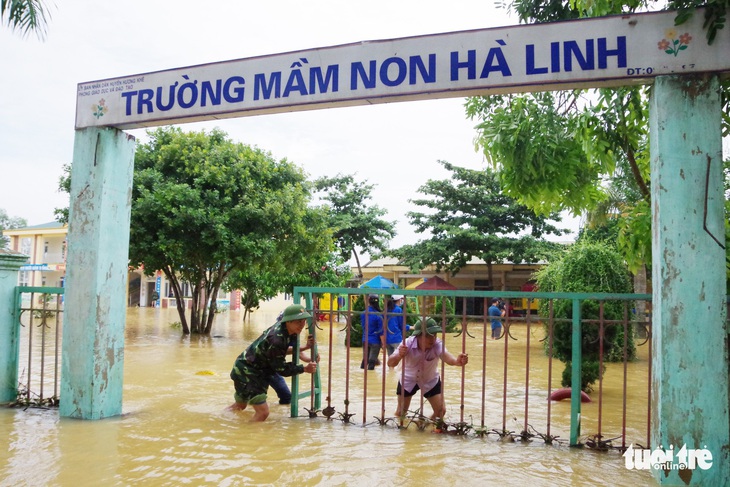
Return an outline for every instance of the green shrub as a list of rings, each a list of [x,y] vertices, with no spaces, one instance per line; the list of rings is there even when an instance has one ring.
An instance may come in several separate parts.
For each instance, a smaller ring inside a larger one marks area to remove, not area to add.
[[[595,361],[589,361],[583,360],[581,368],[581,390],[587,392],[592,392],[594,383],[599,380],[599,362]],[[567,362],[562,374],[562,379],[561,384],[565,387],[569,387],[572,382],[572,362]],[[605,370],[605,364],[604,366],[604,372]]]
[[[350,347],[362,347],[362,339],[363,335],[362,322],[362,314],[365,309],[365,296],[359,295],[352,299],[351,316],[351,326],[349,340]],[[345,345],[347,345],[347,335],[345,335]]]
[[[593,292],[618,293],[632,293],[631,281],[627,267],[616,250],[603,243],[593,242],[576,243],[560,260],[549,264],[537,273],[539,291],[584,293]],[[554,324],[553,356],[567,364],[563,377],[562,385],[566,387],[570,386],[570,362],[572,358],[572,300],[553,300]],[[582,387],[588,390],[599,377],[598,368],[600,349],[599,324],[582,322]],[[603,353],[604,362],[621,361],[623,357],[624,330],[621,324],[604,324]],[[594,300],[585,300],[580,302],[582,320],[600,320],[600,303]],[[624,313],[624,303],[620,301],[605,301],[604,306],[604,320],[622,320]],[[636,354],[632,327],[628,327],[627,354],[629,360],[633,360]],[[540,300],[540,316],[549,316],[549,300]]]
[[[458,325],[462,322],[459,317],[454,316],[454,309],[453,298],[447,297],[437,296],[435,301],[434,312],[434,316],[431,316],[440,324],[444,316],[443,310],[445,306],[446,332],[450,333],[458,330]]]

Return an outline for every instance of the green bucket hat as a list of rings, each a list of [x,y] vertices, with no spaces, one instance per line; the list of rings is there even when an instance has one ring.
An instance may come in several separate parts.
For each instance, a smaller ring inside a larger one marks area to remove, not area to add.
[[[281,319],[280,320],[281,324],[290,321],[311,318],[312,316],[305,309],[302,305],[295,304],[287,307],[284,311]]]
[[[441,331],[441,327],[437,324],[435,320],[431,318],[427,318],[425,322],[425,328],[426,334],[431,335],[435,335]],[[411,336],[416,336],[420,335],[423,331],[422,320],[419,319],[414,326],[414,331]]]

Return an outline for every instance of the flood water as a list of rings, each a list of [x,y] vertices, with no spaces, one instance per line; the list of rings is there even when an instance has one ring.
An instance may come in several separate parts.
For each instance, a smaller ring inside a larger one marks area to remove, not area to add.
[[[289,407],[279,405],[270,389],[271,414],[265,423],[248,423],[254,411],[233,412],[226,410],[234,395],[229,372],[237,355],[271,323],[287,303],[278,300],[264,305],[244,324],[238,311],[218,314],[211,338],[185,337],[171,323],[179,320],[174,310],[129,308],[126,333],[123,416],[96,421],[85,421],[59,417],[57,409],[0,409],[0,486],[44,486],[209,485],[334,486],[409,485],[438,482],[444,485],[656,485],[647,471],[626,470],[620,453],[568,447],[569,402],[552,403],[551,432],[566,442],[547,446],[539,437],[528,443],[501,441],[498,436],[446,435],[411,427],[399,430],[391,422],[382,427],[372,416],[381,416],[383,386],[385,390],[385,417],[394,415],[396,371],[377,368],[367,374],[368,402],[363,421],[361,350],[353,348],[348,367],[342,324],[321,323],[318,338],[323,371],[323,408],[328,394],[337,412],[343,412],[348,370],[351,423],[306,415],[310,399],[302,399],[299,418],[289,418]],[[525,365],[530,357],[529,423],[539,432],[546,433],[546,360],[536,343],[540,336],[537,332],[527,355],[525,326],[513,330],[517,340],[510,341],[507,375],[523,385],[502,393],[504,368],[503,342],[487,342],[485,365],[480,326],[474,326],[465,346],[471,360],[464,373],[464,420],[478,426],[481,420],[481,379],[483,366],[487,376],[485,422],[491,428],[521,431],[525,414]],[[620,382],[609,377],[623,375],[621,364],[610,364],[604,386],[603,424],[621,418]],[[448,421],[460,421],[461,371],[447,366],[444,382]],[[627,435],[646,438],[646,402],[635,401],[628,414],[644,418],[635,425],[627,424]],[[589,417],[594,416],[598,403],[583,404],[583,433],[596,430]],[[454,353],[459,353],[463,337],[448,337],[446,346]],[[552,388],[558,388],[562,364],[554,363]],[[631,363],[631,375],[640,376],[646,362]],[[644,383],[630,389],[641,390]]]

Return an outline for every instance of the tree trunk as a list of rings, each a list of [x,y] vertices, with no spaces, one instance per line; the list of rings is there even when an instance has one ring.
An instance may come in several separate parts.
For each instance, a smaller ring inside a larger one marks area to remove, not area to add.
[[[362,273],[360,261],[357,253],[354,247],[352,251],[355,258],[358,270],[358,276],[361,280],[363,276],[363,274]]]
[[[175,274],[170,269],[164,268],[163,272],[171,284],[176,301],[176,308],[180,318],[183,335],[190,334],[190,329],[185,314],[185,302],[180,283]]]
[[[194,285],[191,283],[192,288],[191,293],[192,297],[191,301],[192,305],[191,308],[191,327],[190,325],[191,332],[196,334],[200,332],[200,294],[201,292],[199,282]]]

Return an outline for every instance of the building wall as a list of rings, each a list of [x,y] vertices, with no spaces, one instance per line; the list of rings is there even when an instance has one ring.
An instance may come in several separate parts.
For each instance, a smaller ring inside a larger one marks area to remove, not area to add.
[[[62,287],[64,283],[65,273],[67,227],[57,223],[52,223],[43,225],[3,231],[4,235],[10,237],[10,249],[30,256],[28,264],[22,267],[19,277],[19,285],[37,286]]]

